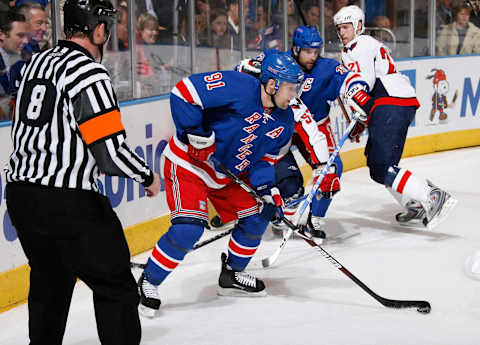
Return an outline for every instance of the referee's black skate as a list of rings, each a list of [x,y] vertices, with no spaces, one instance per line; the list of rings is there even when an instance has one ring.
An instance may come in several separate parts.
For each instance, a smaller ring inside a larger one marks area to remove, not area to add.
[[[157,288],[158,287],[148,282],[143,272],[139,279],[138,284],[140,295],[140,301],[139,310],[140,314],[144,316],[149,318],[153,318],[157,316],[161,303]]]
[[[265,286],[262,280],[259,279],[250,274],[244,272],[236,271],[227,265],[227,255],[222,252],[221,257],[222,264],[221,271],[219,278],[219,286],[217,291],[218,295],[225,296],[235,296],[258,297],[266,296]]]

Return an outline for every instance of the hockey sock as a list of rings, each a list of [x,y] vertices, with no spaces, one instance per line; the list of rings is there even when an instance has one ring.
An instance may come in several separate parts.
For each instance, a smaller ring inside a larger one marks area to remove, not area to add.
[[[411,173],[409,170],[397,167],[389,167],[385,181],[385,185],[397,201],[404,207],[409,200],[415,200],[423,204],[427,202],[429,195],[429,187],[426,180]]]
[[[152,285],[160,285],[166,277],[173,271],[184,258],[188,251],[192,249],[194,244],[199,240],[203,232],[203,227],[198,224],[173,224],[169,229],[159,240],[153,250],[148,260],[145,270],[145,277]]]
[[[228,251],[229,255],[227,263],[230,267],[237,271],[243,271],[248,264],[255,253],[261,241],[261,239],[269,222],[260,218],[258,214],[240,219],[236,227],[233,229],[231,238],[228,245]]]
[[[325,215],[331,203],[332,199],[333,198],[325,199],[327,198],[322,198],[318,199],[316,195],[312,200],[312,204],[311,209],[312,215],[319,217],[325,217]]]

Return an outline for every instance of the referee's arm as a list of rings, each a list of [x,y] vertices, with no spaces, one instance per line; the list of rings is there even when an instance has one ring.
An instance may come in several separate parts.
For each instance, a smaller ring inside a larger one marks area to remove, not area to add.
[[[100,80],[83,90],[72,99],[73,112],[78,124],[79,129],[83,139],[88,146],[94,157],[100,171],[108,175],[119,176],[131,178],[140,183],[145,187],[151,186],[154,181],[154,174],[149,168],[143,159],[141,158],[129,148],[126,142],[126,134],[125,129],[121,121],[121,117],[117,102],[109,80]]]

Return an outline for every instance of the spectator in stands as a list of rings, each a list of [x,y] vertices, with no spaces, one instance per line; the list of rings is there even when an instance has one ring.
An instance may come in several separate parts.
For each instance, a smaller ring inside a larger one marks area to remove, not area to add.
[[[473,24],[469,22],[471,12],[471,8],[466,3],[458,6],[454,8],[455,21],[452,23],[445,26],[438,36],[436,48],[437,55],[454,55],[463,54],[480,53],[480,29]]]
[[[454,18],[453,13],[453,0],[437,0],[436,21],[436,27],[437,31],[442,29],[447,25],[453,22]]]
[[[28,43],[23,48],[21,54],[21,59],[11,66],[10,75],[11,90],[15,90],[13,93],[16,94],[16,89],[15,82],[20,75],[21,68],[31,59],[32,55],[41,51],[41,45],[46,48],[46,42],[44,42],[44,36],[47,30],[47,17],[44,9],[39,2],[31,1],[25,1],[15,10],[24,16],[27,24],[28,36]]]
[[[12,93],[10,79],[10,60],[11,56],[18,56],[25,45],[28,41],[27,32],[27,25],[25,22],[25,17],[18,13],[11,11],[4,12],[0,12],[0,120],[4,120],[9,119],[10,107],[10,93]]]
[[[39,3],[44,9],[48,4],[50,2],[47,0],[17,0],[13,2],[15,3],[14,7],[17,8],[24,4],[26,2],[31,2],[31,1]]]
[[[0,0],[0,11],[7,11],[11,8],[10,5],[9,1],[7,0]]]
[[[128,8],[125,1],[124,3],[123,1],[119,3],[118,9],[117,28],[118,47],[119,51],[124,51],[128,50],[129,40],[128,42],[129,37],[128,30]]]
[[[316,29],[320,31],[320,20],[321,12],[318,0],[307,0],[303,2],[301,7],[306,23],[305,25],[311,25],[315,27]]]
[[[154,16],[157,20],[159,25],[159,36],[158,40],[164,43],[171,43],[173,38],[173,21],[174,5],[175,0],[136,0],[137,17],[143,13],[149,13]],[[179,4],[183,2],[185,0],[181,0]]]
[[[342,8],[348,5],[349,5],[349,0],[334,0],[332,4],[333,4],[333,11],[334,15],[336,13]]]
[[[323,37],[324,41],[325,50],[331,52],[335,51],[335,52],[340,50],[340,46],[336,28],[333,21],[333,17],[334,13],[331,5],[327,3],[324,8],[325,32]]]
[[[391,22],[389,18],[385,16],[381,15],[382,16],[378,16],[373,19],[373,26],[376,28],[382,28],[391,30],[392,28]],[[372,36],[378,40],[384,42],[388,41],[392,41],[392,36],[387,32],[383,30],[374,30]]]
[[[231,37],[231,41],[230,48],[233,49],[240,49],[240,29],[239,4],[239,0],[227,0],[227,14],[228,32]],[[248,17],[249,0],[244,0],[244,16]]]
[[[219,48],[228,48],[230,43],[230,37],[227,31],[227,13],[223,10],[212,10],[210,13],[210,34],[204,32],[199,35],[199,41],[201,45],[209,46]]]

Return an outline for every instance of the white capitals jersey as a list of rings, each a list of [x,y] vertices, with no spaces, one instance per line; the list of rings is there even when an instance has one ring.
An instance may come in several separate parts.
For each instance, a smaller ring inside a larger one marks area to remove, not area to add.
[[[378,78],[379,79],[390,97],[407,98],[416,98],[415,91],[407,77],[398,71],[387,47],[372,37],[367,35],[360,35],[347,44],[342,51],[342,62],[350,71],[361,73],[362,77],[367,81],[371,92]]]

